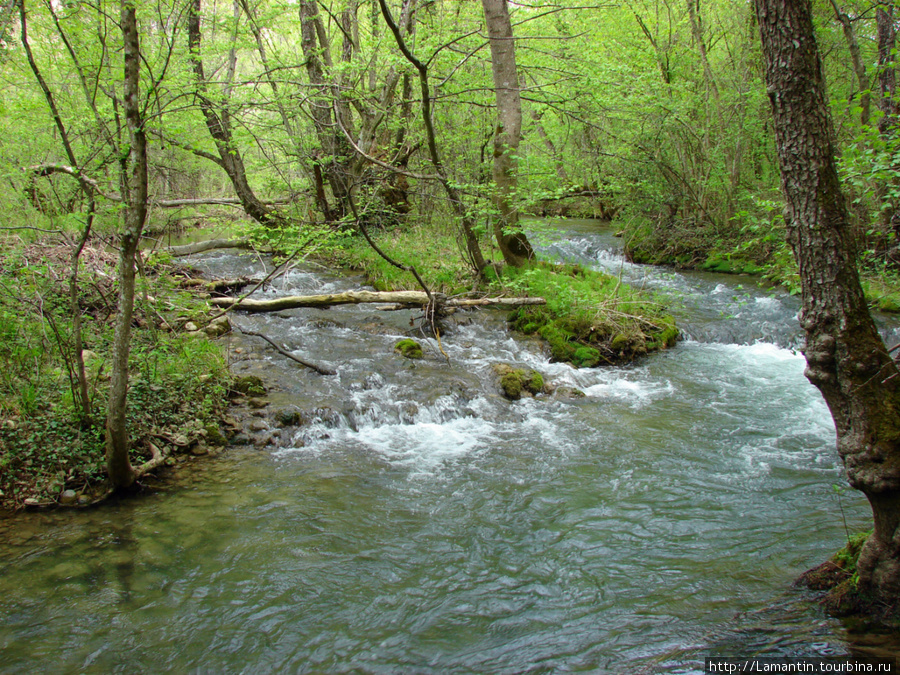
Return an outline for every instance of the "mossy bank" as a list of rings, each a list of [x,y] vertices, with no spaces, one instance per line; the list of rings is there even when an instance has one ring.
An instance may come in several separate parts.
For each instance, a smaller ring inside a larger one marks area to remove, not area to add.
[[[544,340],[553,360],[571,363],[579,368],[626,362],[654,351],[671,347],[677,340],[678,332],[674,319],[666,310],[665,301],[652,293],[635,289],[602,272],[580,266],[537,261],[523,268],[503,267],[499,272],[489,269],[486,279],[476,279],[464,262],[454,233],[411,227],[380,231],[375,235],[379,246],[400,263],[413,266],[432,290],[448,294],[478,293],[496,295],[541,297],[546,299],[546,305],[524,307],[508,313],[510,327],[526,335],[534,335]],[[348,238],[341,247],[331,252],[329,262],[362,270],[377,290],[411,290],[417,288],[413,275],[388,263],[359,238]]]

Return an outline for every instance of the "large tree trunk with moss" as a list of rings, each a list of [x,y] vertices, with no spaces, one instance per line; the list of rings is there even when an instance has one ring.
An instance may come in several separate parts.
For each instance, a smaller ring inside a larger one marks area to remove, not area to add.
[[[822,391],[836,425],[838,451],[844,462],[851,485],[865,494],[873,511],[875,528],[859,559],[860,588],[878,600],[894,604],[900,595],[900,378],[900,374],[876,330],[859,283],[853,237],[835,163],[834,131],[828,112],[822,69],[814,34],[809,0],[755,0],[766,65],[766,76],[773,115],[786,205],[785,213],[789,239],[799,265],[803,292],[801,323],[806,332],[807,378]]]
[[[506,263],[515,266],[521,266],[534,257],[534,253],[524,233],[519,230],[518,210],[514,202],[517,198],[517,187],[518,155],[522,124],[522,111],[516,64],[515,46],[510,18],[506,0],[482,0],[489,37],[494,86],[497,103],[498,117],[494,139],[494,153],[493,176],[495,187],[493,199],[500,216],[494,220],[495,238]]]
[[[135,6],[128,0],[123,0],[121,7],[121,27],[124,43],[124,109],[130,144],[128,156],[121,160],[124,178],[122,182],[125,194],[124,227],[120,243],[118,304],[114,330],[111,379],[106,424],[106,459],[108,476],[113,489],[124,489],[130,487],[138,476],[129,459],[130,442],[126,415],[131,327],[134,303],[136,253],[147,214],[148,187],[146,139],[140,105],[140,49]]]

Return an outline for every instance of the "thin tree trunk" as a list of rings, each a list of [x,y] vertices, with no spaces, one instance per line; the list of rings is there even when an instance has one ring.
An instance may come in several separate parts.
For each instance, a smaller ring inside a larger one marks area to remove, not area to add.
[[[476,274],[481,275],[487,266],[487,262],[483,256],[471,216],[467,213],[460,194],[456,187],[449,181],[439,153],[431,108],[432,103],[428,75],[428,67],[412,53],[405,41],[401,32],[384,0],[378,0],[382,14],[398,45],[405,58],[416,68],[420,85],[422,113],[429,153],[433,167],[440,178],[440,182],[453,208],[460,220],[466,245],[466,251]]]
[[[496,189],[492,196],[500,217],[494,220],[494,232],[498,245],[506,263],[512,266],[521,267],[535,255],[527,238],[518,226],[519,214],[514,202],[517,198],[518,180],[518,151],[521,137],[522,117],[521,99],[516,64],[515,47],[508,7],[506,0],[482,0],[489,37],[493,79],[498,111],[498,121],[495,127],[493,177]]]
[[[838,451],[844,462],[851,486],[865,493],[873,512],[875,527],[860,556],[858,566],[860,589],[893,605],[900,594],[900,384],[900,373],[887,351],[872,320],[859,282],[854,241],[835,163],[835,137],[828,111],[821,63],[814,35],[809,0],[754,0],[763,47],[769,96],[772,109],[786,205],[785,213],[789,239],[799,265],[803,295],[801,323],[806,332],[806,376],[823,394],[835,422]]]
[[[879,108],[883,114],[878,126],[882,135],[887,135],[893,131],[897,124],[898,108],[898,102],[896,98],[897,81],[896,72],[896,29],[894,23],[894,6],[891,2],[884,5],[879,5],[876,9],[876,18],[878,41],[878,69],[879,95],[877,102]]]
[[[835,0],[830,0],[836,18],[841,25],[849,49],[852,67],[856,76],[860,92],[859,100],[861,109],[860,116],[860,121],[863,126],[869,124],[871,97],[870,92],[871,82],[861,55],[858,39],[850,16],[845,12],[841,11]]]
[[[708,90],[718,105],[719,97],[719,91],[716,83],[709,63],[706,44],[704,38],[699,5],[699,0],[686,0],[690,20],[693,39],[697,47],[704,73],[704,79]]]
[[[70,363],[74,363],[75,376],[77,385],[73,390],[73,398],[80,399],[82,426],[91,424],[92,413],[84,361],[82,353],[83,339],[80,308],[78,304],[78,270],[81,253],[90,235],[95,209],[95,188],[91,180],[82,174],[61,115],[55,103],[55,99],[36,62],[29,44],[27,28],[27,16],[25,8],[25,0],[19,0],[21,41],[30,66],[51,111],[67,157],[72,165],[72,174],[79,182],[80,187],[89,204],[87,220],[78,245],[73,248],[69,281],[70,309],[72,316],[73,343]],[[74,53],[70,49],[70,54],[74,61]],[[35,198],[38,193],[35,187]]]
[[[134,483],[138,474],[129,461],[130,441],[126,415],[131,327],[134,305],[136,253],[147,214],[148,191],[147,148],[140,105],[140,48],[135,6],[128,0],[123,0],[121,6],[121,25],[124,43],[124,105],[125,119],[130,143],[128,157],[122,159],[123,183],[125,190],[124,227],[120,243],[118,304],[114,330],[110,388],[106,424],[106,459],[109,479],[113,489],[126,489]]]
[[[311,116],[321,148],[322,155],[315,161],[330,188],[334,198],[334,206],[330,206],[323,190],[317,186],[316,194],[319,207],[328,222],[338,222],[350,209],[351,185],[345,160],[338,159],[351,156],[339,127],[333,117],[333,110],[346,122],[343,109],[335,105],[333,88],[327,84],[325,69],[331,66],[329,43],[318,12],[316,0],[302,0],[300,4],[301,44],[308,76],[314,92],[309,101]]]

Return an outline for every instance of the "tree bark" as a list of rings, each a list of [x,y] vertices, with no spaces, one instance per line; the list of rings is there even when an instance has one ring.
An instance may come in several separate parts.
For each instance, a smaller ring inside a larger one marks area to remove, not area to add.
[[[500,216],[494,220],[494,234],[506,264],[519,267],[535,256],[527,237],[518,227],[518,208],[513,204],[517,196],[518,151],[521,137],[522,111],[516,63],[514,38],[506,0],[482,0],[489,38],[493,79],[499,120],[495,126],[493,176],[495,187],[493,199]]]
[[[782,189],[786,200],[785,217],[789,240],[799,265],[803,294],[800,322],[806,332],[806,376],[822,393],[835,422],[838,450],[846,468],[850,485],[866,494],[873,512],[875,527],[858,560],[859,587],[877,600],[894,604],[900,594],[900,384],[900,373],[885,347],[871,318],[858,278],[855,247],[835,162],[835,136],[828,112],[822,68],[814,34],[809,0],[755,0],[782,175]]]
[[[878,67],[879,95],[877,102],[879,108],[883,114],[878,126],[882,135],[888,135],[896,127],[898,111],[896,72],[896,29],[894,23],[894,6],[892,1],[883,5],[879,5],[876,10],[876,19],[878,42]]]
[[[135,7],[130,0],[121,0],[121,26],[124,44],[124,112],[130,142],[128,156],[122,159],[123,185],[125,194],[124,223],[120,244],[118,304],[114,330],[110,388],[106,422],[106,459],[108,476],[113,489],[121,490],[130,487],[138,476],[129,459],[130,441],[126,415],[131,327],[134,305],[136,253],[147,214],[148,193],[147,148],[140,103],[140,48]]]
[[[350,209],[349,203],[352,196],[352,188],[346,159],[352,155],[332,114],[341,114],[341,107],[335,105],[335,90],[327,84],[325,68],[331,65],[330,48],[315,0],[301,0],[299,12],[301,27],[301,44],[308,76],[314,92],[309,100],[310,112],[321,148],[321,156],[315,160],[334,196],[334,206],[329,205],[320,180],[318,182],[316,194],[319,207],[327,222],[338,222]]]
[[[248,249],[252,248],[252,243],[249,238],[243,238],[239,239],[219,239],[207,240],[179,246],[172,246],[165,249],[171,255],[177,257],[186,256],[211,250],[219,249],[234,248]]]

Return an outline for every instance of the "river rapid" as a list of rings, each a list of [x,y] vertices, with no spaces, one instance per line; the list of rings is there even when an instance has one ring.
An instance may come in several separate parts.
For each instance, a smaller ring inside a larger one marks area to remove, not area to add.
[[[544,255],[605,269],[629,283],[658,291],[677,317],[684,337],[676,347],[625,367],[577,370],[549,362],[541,343],[509,335],[502,312],[462,312],[440,346],[426,339],[426,358],[413,363],[392,352],[396,341],[412,332],[417,311],[380,312],[367,305],[235,317],[235,324],[264,333],[310,360],[336,368],[338,375],[325,377],[299,367],[249,337],[231,336],[233,370],[260,374],[272,386],[270,410],[293,406],[308,413],[305,426],[272,429],[278,437],[269,447],[237,446],[220,456],[179,467],[166,490],[85,512],[27,513],[0,525],[0,672],[393,673],[702,673],[704,656],[817,656],[877,653],[880,637],[851,635],[791,584],[800,573],[828,557],[871,519],[863,498],[845,490],[831,420],[821,396],[803,377],[796,299],[739,277],[686,273],[627,264],[609,230],[592,221],[562,221],[558,230],[534,235]],[[502,399],[490,374],[495,361],[536,368],[556,385],[580,389],[585,397],[544,396],[513,402]],[[359,288],[362,280],[308,266],[291,270],[262,296]],[[261,274],[263,263],[250,256],[212,252],[192,261],[212,275]],[[900,341],[896,324],[884,324],[887,340]]]

